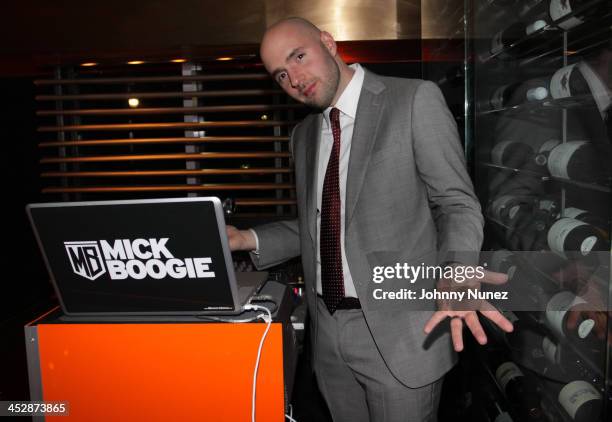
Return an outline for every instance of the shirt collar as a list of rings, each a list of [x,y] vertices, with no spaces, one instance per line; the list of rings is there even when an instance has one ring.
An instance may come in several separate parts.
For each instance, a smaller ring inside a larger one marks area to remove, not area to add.
[[[357,63],[348,66],[355,71],[351,79],[333,107],[335,107],[339,109],[341,113],[353,119],[355,119],[359,97],[362,89],[364,78],[364,69]],[[333,106],[330,106],[323,111],[324,120],[328,129],[330,126],[330,112]]]

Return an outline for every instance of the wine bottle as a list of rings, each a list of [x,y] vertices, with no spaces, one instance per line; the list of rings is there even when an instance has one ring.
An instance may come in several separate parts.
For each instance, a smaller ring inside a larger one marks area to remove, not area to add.
[[[566,344],[555,342],[550,336],[545,336],[542,340],[542,349],[544,358],[550,365],[548,373],[553,374],[552,378],[562,380],[566,382],[578,379],[586,379],[601,383],[601,376],[593,372],[585,362],[585,360],[570,347]],[[591,353],[591,356],[595,357],[597,356]]]
[[[595,16],[601,11],[608,11],[609,5],[608,1],[601,1],[594,4],[593,0],[551,0],[549,6],[549,14],[554,24],[560,28],[568,30],[585,22],[591,16]],[[587,5],[590,7],[585,7]]]
[[[553,221],[558,217],[558,205],[555,200],[546,198],[538,201],[533,201],[522,206],[512,219],[506,222],[507,227],[512,229],[512,233],[507,233],[509,242],[508,247],[513,250],[532,251],[540,251],[549,249],[547,239],[548,230]]]
[[[525,234],[532,240],[529,250],[538,251],[547,250],[548,246],[547,237],[549,228],[553,222],[557,220],[559,216],[559,206],[556,200],[550,198],[546,198],[538,201],[531,224],[526,229],[530,232]]]
[[[536,208],[542,215],[546,216],[547,219],[551,220],[555,220],[558,218],[560,209],[558,203],[555,199],[551,198],[544,198],[539,200]]]
[[[590,379],[598,381],[599,377],[585,364],[583,358],[574,352],[572,347],[556,341],[547,324],[543,324],[538,317],[540,313],[532,312],[511,312],[503,310],[502,314],[513,323],[514,329],[509,333],[504,333],[509,355],[520,367],[526,368],[536,374],[565,383],[577,379]],[[596,357],[595,353],[590,355]]]
[[[551,297],[546,307],[545,316],[545,320],[547,324],[556,336],[560,339],[567,339],[579,345],[581,341],[593,342],[592,333],[596,322],[591,318],[581,317],[576,327],[571,330],[567,327],[567,319],[572,311],[578,311],[576,306],[587,303],[584,299],[567,290],[563,290]]]
[[[567,340],[571,345],[571,350],[583,356],[588,356],[592,362],[600,362],[605,359],[605,342],[599,337],[606,329],[598,315],[605,315],[605,306],[594,299],[595,303],[588,303],[586,299],[567,290],[562,290],[550,299],[544,314],[545,325],[551,328],[552,334],[560,340]],[[571,328],[569,325],[570,314],[574,320]]]
[[[506,249],[502,249],[493,252],[490,257],[489,268],[495,272],[504,273],[508,275],[508,281],[511,281],[517,268],[517,264],[514,257],[514,254],[510,251]]]
[[[482,364],[470,369],[472,370],[464,375],[470,380],[470,387],[469,410],[467,415],[460,420],[466,420],[482,422],[514,422],[509,412],[508,405],[500,391],[492,381],[491,377],[486,373],[485,366]]]
[[[495,145],[491,151],[491,158],[493,164],[505,166],[513,168],[520,168],[529,160],[533,157],[534,153],[533,149],[528,145],[522,142],[507,140]]]
[[[489,359],[492,366],[495,371],[495,377],[501,389],[509,402],[526,421],[539,420],[541,415],[540,402],[540,396],[533,380],[528,379],[518,366],[513,362],[505,358],[502,354],[494,352],[489,352]]]
[[[555,177],[592,183],[601,180],[604,174],[604,170],[600,164],[598,159],[596,150],[590,142],[583,140],[574,140],[560,144],[552,149],[548,155],[547,163],[547,167],[551,175]]]
[[[488,338],[493,341],[489,344],[495,345],[499,345],[505,349],[508,345],[508,341],[506,337],[506,332],[501,329],[496,325],[487,321],[483,326],[485,328]],[[518,318],[514,312],[509,310],[499,308],[499,310],[505,318],[509,320],[514,326],[519,321]],[[508,308],[515,308],[510,304],[504,303],[504,306]]]
[[[546,166],[548,161],[548,157],[551,151],[562,142],[558,140],[554,139],[550,139],[542,144],[539,148],[534,158],[535,163],[540,166]]]
[[[598,13],[598,11],[603,9],[603,4],[593,4],[593,0],[546,0],[542,1],[536,0],[532,0],[525,3],[520,9],[518,15],[524,19],[538,19],[544,21],[546,26],[554,26],[564,30],[568,30],[584,23],[587,17]],[[587,9],[582,7],[587,3],[591,3]]]
[[[602,94],[606,94],[605,87],[602,83],[600,78],[586,62],[578,62],[563,67],[559,69],[548,79],[537,79],[540,84],[531,88],[525,95],[530,96],[536,95],[542,99],[548,98],[557,99],[564,99],[573,97],[588,96],[582,100],[591,99],[597,101]]]
[[[500,223],[509,227],[515,224],[515,222],[531,213],[532,205],[523,198],[515,195],[503,195],[494,199],[489,207],[489,214],[491,218]]]
[[[576,342],[569,343],[556,340],[553,332],[548,328],[548,324],[543,325],[534,319],[527,321],[527,316],[533,317],[535,314],[528,312],[521,312],[521,319],[513,322],[515,329],[510,333],[506,333],[507,343],[513,360],[522,366],[534,372],[559,381],[567,382],[577,379],[589,379],[599,381],[600,377],[586,364],[583,358],[574,350],[580,350],[587,355],[591,356],[595,360],[601,359],[601,349],[591,349],[578,347]]]
[[[538,317],[535,312],[545,309],[546,304],[553,293],[549,293],[540,285],[538,280],[532,277],[532,271],[525,266],[523,260],[519,261],[518,256],[521,252],[515,254],[507,250],[494,251],[488,263],[488,268],[493,271],[507,274],[508,278],[507,282],[497,288],[493,287],[488,287],[489,290],[497,290],[507,293],[506,299],[503,300],[503,315],[513,324],[518,324],[514,331],[509,335],[503,332],[495,333],[498,340],[509,344],[511,336],[518,332],[518,328],[535,324],[538,325]],[[523,312],[528,311],[530,315],[519,318],[511,310]]]
[[[521,319],[517,320],[518,327],[533,326],[539,326],[542,318],[541,313],[546,307],[550,300],[558,291],[558,286],[536,271],[526,261],[521,263],[526,265],[517,265],[513,273],[512,281],[504,286],[504,290],[508,291],[508,300],[505,306],[511,306],[514,311],[519,311],[526,312]],[[512,343],[512,335],[520,333],[518,331],[506,336],[507,343]]]
[[[599,250],[604,250],[606,243],[605,239],[601,236],[601,232],[597,230],[591,225],[582,221],[572,218],[563,217],[553,223],[548,231],[547,239],[548,247],[554,252],[565,258],[582,257],[588,256],[591,252]]]
[[[511,58],[520,57],[533,50],[541,44],[542,40],[528,37],[539,30],[544,28],[548,25],[545,20],[539,19],[530,23],[520,22],[516,22],[504,29],[498,32],[493,38],[491,43],[490,52],[493,55],[499,55],[500,58]]]
[[[589,223],[591,223],[592,219],[598,218],[586,210],[574,207],[568,207],[563,210],[562,215],[563,217],[572,218]]]
[[[521,325],[520,322],[514,322],[515,330],[507,335],[510,354],[513,360],[537,375],[546,377],[561,382],[566,382],[576,379],[568,374],[579,376],[581,372],[575,370],[575,366],[569,365],[566,372],[561,365],[560,356],[559,351],[561,347],[550,338],[546,330],[540,325]],[[566,353],[562,356],[566,359]],[[562,362],[565,364],[566,360]],[[574,362],[569,361],[570,364]]]
[[[574,207],[568,207],[563,210],[562,215],[563,217],[572,218],[586,223],[591,225],[594,229],[598,231],[600,235],[604,240],[609,241],[609,233],[610,221],[600,217],[586,210]]]
[[[491,366],[494,371],[496,381],[497,381],[501,389],[511,402],[520,401],[527,389],[524,374],[516,364],[503,356],[500,352],[489,352],[488,354]]]
[[[505,333],[505,342],[512,353],[513,360],[520,363],[524,366],[532,368],[532,365],[525,365],[525,361],[521,358],[526,354],[530,358],[536,357],[532,352],[525,353],[525,352],[537,347],[541,344],[540,338],[547,334],[535,312],[513,312],[505,310],[501,313],[513,324],[513,331],[509,333]],[[533,336],[538,336],[534,341]],[[519,356],[519,359],[514,359]]]
[[[527,80],[529,81],[515,83],[501,86],[494,90],[489,99],[489,105],[492,109],[497,110],[502,108],[516,106],[528,102],[540,101],[545,99],[549,96],[548,83],[546,80],[539,79]]]
[[[554,386],[554,392],[560,405],[571,419],[576,422],[596,422],[600,420],[603,401],[600,391],[592,384],[585,380],[574,380],[564,385],[558,384]]]

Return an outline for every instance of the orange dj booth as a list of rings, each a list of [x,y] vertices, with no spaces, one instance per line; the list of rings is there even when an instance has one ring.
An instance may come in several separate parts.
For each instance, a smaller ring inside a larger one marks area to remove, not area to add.
[[[73,421],[216,421],[251,421],[254,371],[260,342],[267,326],[264,322],[244,322],[238,323],[205,321],[191,317],[152,317],[136,319],[97,320],[93,317],[76,319],[66,317],[56,308],[25,326],[31,400],[68,403],[69,416],[47,415],[44,420]],[[257,375],[255,404],[257,421],[282,422],[290,396],[296,364],[296,337],[291,322],[292,300],[285,285],[269,281],[260,292],[278,298],[271,325],[263,344]],[[258,313],[251,311],[251,317]]]

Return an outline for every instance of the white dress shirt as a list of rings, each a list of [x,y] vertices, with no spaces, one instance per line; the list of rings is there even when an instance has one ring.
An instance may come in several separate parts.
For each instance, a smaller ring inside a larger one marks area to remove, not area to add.
[[[323,185],[328,162],[331,155],[333,144],[333,138],[330,120],[330,112],[332,107],[339,109],[339,116],[341,131],[339,169],[341,208],[341,250],[343,274],[344,278],[345,296],[358,297],[348,265],[345,250],[345,206],[347,177],[352,138],[357,107],[364,79],[364,71],[358,63],[350,66],[355,71],[349,83],[344,90],[335,105],[331,106],[323,111],[321,134],[317,159],[318,164],[317,179],[317,205],[316,234],[320,233],[321,210]],[[316,287],[318,294],[322,294],[319,236],[317,236]]]
[[[333,144],[333,138],[330,120],[330,112],[332,107],[338,108],[341,131],[341,143],[339,165],[339,172],[341,207],[341,250],[343,274],[344,278],[345,296],[350,297],[357,297],[355,286],[349,269],[345,251],[345,210],[346,188],[350,152],[356,112],[364,78],[364,70],[358,63],[349,66],[355,71],[351,79],[339,98],[335,105],[329,107],[323,111],[323,115],[321,131],[321,137],[317,154],[317,206],[316,231],[317,235],[316,286],[317,294],[322,295],[321,272],[319,238],[321,217],[320,212],[322,201],[322,192],[325,175]],[[255,230],[250,229],[255,238],[256,244],[255,254],[259,253],[259,240]]]

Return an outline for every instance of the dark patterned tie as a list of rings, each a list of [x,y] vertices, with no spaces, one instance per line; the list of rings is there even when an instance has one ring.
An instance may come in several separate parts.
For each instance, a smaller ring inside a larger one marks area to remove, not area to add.
[[[331,109],[330,118],[333,137],[333,145],[323,183],[320,232],[321,275],[323,299],[330,313],[334,313],[338,304],[344,297],[344,283],[341,252],[341,202],[339,180],[340,132],[339,111],[336,107]]]
[[[609,185],[612,184],[612,170],[608,164],[612,156],[612,104],[607,109],[604,118],[605,128],[607,136],[605,147],[605,154],[602,154],[602,157],[604,164],[606,180],[605,183]]]
[[[604,122],[606,126],[607,135],[609,140],[611,144],[612,142],[612,105],[608,106],[608,107],[604,116]]]

